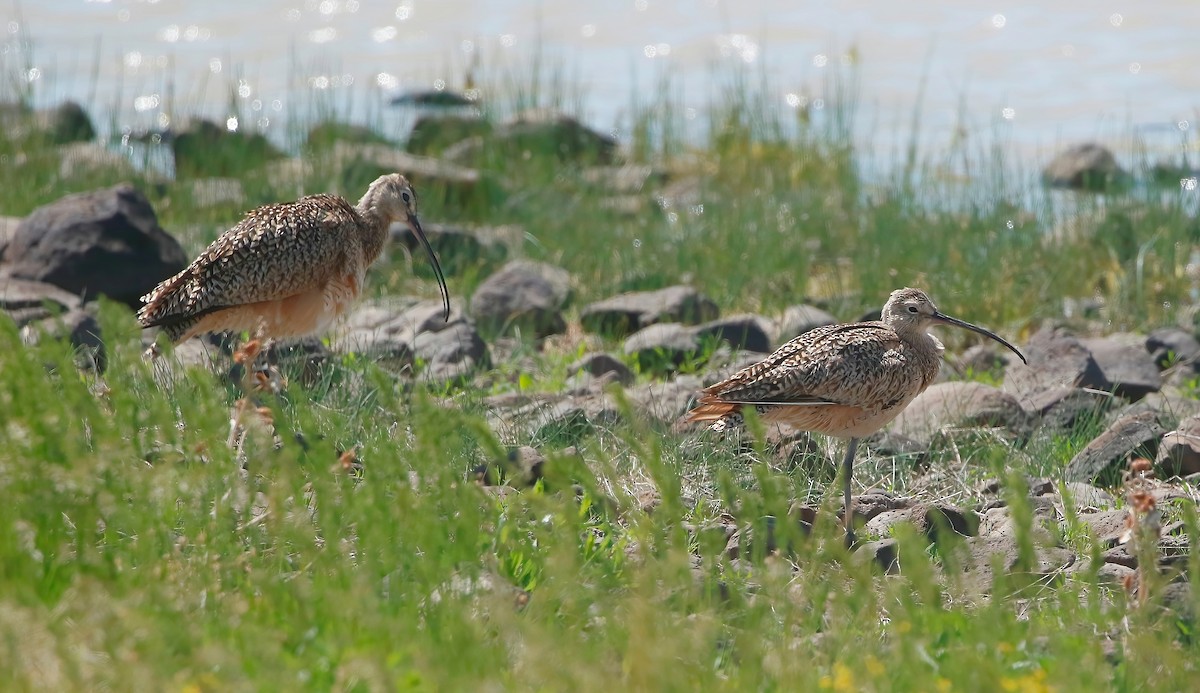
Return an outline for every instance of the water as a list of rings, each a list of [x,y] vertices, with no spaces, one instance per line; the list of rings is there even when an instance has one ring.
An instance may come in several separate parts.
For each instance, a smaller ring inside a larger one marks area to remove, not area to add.
[[[621,136],[628,130],[631,94],[650,101],[663,75],[670,75],[688,113],[700,114],[721,93],[713,76],[739,65],[767,78],[769,101],[780,109],[830,107],[827,74],[853,62],[859,81],[856,135],[880,155],[897,157],[911,138],[914,108],[920,107],[919,142],[925,152],[941,152],[957,141],[982,148],[999,141],[1015,157],[1037,163],[1065,143],[1095,138],[1127,158],[1135,152],[1137,135],[1158,153],[1177,156],[1200,118],[1199,3],[1194,0],[1121,1],[1069,0],[927,0],[920,2],[753,0],[628,0],[601,3],[505,0],[205,0],[42,0],[20,3],[11,2],[0,15],[4,68],[29,82],[38,106],[77,98],[118,131],[164,123],[173,114],[199,113],[236,126],[262,129],[278,142],[290,143],[321,107],[403,134],[407,114],[386,105],[389,96],[408,89],[462,88],[466,68],[477,58],[488,76],[527,66],[538,51],[549,63],[562,65],[581,96],[582,114],[590,124]]]

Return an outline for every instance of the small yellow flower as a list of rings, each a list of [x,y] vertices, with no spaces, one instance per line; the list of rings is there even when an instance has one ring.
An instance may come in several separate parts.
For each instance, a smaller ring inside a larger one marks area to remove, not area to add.
[[[832,685],[835,691],[850,693],[856,690],[854,683],[854,677],[852,671],[847,667],[839,663],[835,663],[834,668]]]
[[[877,658],[872,655],[868,655],[865,659],[864,664],[867,671],[872,677],[879,677],[885,672],[885,668],[881,662]]]
[[[1012,644],[1008,642],[1000,642],[997,646],[998,651],[1003,654],[1008,654],[1012,652],[1014,648]]]
[[[937,691],[940,693],[949,693],[952,689],[951,683],[948,679],[944,678],[938,678],[935,683]]]

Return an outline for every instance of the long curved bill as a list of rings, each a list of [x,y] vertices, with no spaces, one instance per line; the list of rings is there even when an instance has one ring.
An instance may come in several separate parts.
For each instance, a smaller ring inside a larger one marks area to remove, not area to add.
[[[444,321],[448,322],[450,315],[450,303],[447,284],[437,256],[422,229],[418,218],[415,214],[409,216],[408,222],[411,229],[428,255],[435,272],[436,277],[439,284],[443,300],[444,310]]]
[[[1026,357],[1013,345],[996,334],[986,329],[959,319],[943,314],[939,312],[935,312],[933,318],[939,322],[963,328],[972,331],[990,338],[1006,347],[1014,353],[1021,359],[1023,363],[1028,364]]]

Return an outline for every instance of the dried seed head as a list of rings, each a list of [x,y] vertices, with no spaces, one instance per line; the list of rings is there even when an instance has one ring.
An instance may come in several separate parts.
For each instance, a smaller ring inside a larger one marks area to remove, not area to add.
[[[254,362],[261,350],[261,344],[260,340],[255,339],[247,342],[234,352],[234,362],[243,365]]]
[[[1136,458],[1130,462],[1130,470],[1135,473],[1139,474],[1143,474],[1150,471],[1152,467],[1152,462],[1145,458]]]
[[[1156,506],[1156,501],[1152,494],[1143,490],[1138,490],[1128,496],[1129,501],[1133,510],[1140,515],[1144,515],[1154,510]]]

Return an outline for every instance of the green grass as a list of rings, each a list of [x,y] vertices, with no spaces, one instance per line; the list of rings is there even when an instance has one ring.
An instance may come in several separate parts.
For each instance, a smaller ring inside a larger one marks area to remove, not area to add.
[[[0,689],[355,690],[890,690],[902,691],[1191,690],[1198,683],[1195,620],[1156,605],[1132,609],[1119,587],[1098,585],[1088,569],[1068,580],[1031,581],[1018,570],[983,591],[961,577],[962,546],[928,547],[904,527],[897,530],[904,574],[886,577],[844,553],[839,528],[823,516],[809,535],[788,520],[794,501],[833,503],[822,464],[786,470],[753,445],[701,445],[625,408],[622,422],[590,432],[560,431],[545,440],[549,472],[535,487],[501,494],[475,484],[472,469],[505,456],[505,445],[536,442],[520,431],[502,442],[487,426],[482,398],[492,393],[560,391],[582,345],[568,337],[541,351],[526,343],[474,388],[415,386],[362,359],[337,359],[310,388],[294,384],[271,406],[283,446],[252,430],[243,471],[225,442],[237,389],[198,369],[162,385],[143,362],[129,309],[105,303],[102,314],[110,365],[104,376],[78,372],[62,343],[25,349],[9,321],[0,326]],[[520,225],[526,230],[519,254],[559,264],[574,275],[577,304],[624,290],[690,282],[709,294],[725,311],[777,312],[793,302],[818,299],[847,320],[880,305],[891,289],[907,284],[928,287],[944,310],[1014,337],[1061,312],[1062,299],[1101,297],[1107,329],[1145,329],[1183,319],[1191,285],[1185,267],[1199,228],[1182,199],[1137,185],[1107,198],[1074,199],[1083,231],[1057,234],[1051,195],[1010,183],[1001,157],[981,163],[982,179],[965,186],[938,183],[934,169],[901,172],[894,183],[867,183],[843,113],[817,123],[766,109],[762,90],[743,79],[733,81],[735,98],[711,109],[708,139],[689,143],[668,82],[661,100],[635,104],[632,153],[677,180],[695,177],[704,209],[648,207],[633,218],[610,211],[577,169],[537,156],[525,162],[487,155],[481,167],[504,191],[494,204],[454,207],[435,189],[422,194],[424,220]],[[908,492],[949,495],[989,476],[1056,475],[1099,428],[1098,419],[1069,434],[1037,434],[1022,442],[982,433],[937,444],[920,469],[910,460],[865,456],[856,481]],[[0,132],[1,213],[19,216],[62,195],[127,178],[116,171],[62,181],[53,147]],[[133,178],[192,253],[255,204],[290,198],[246,162],[246,205],[199,208],[182,182]],[[538,88],[563,77],[537,64],[533,77],[500,76],[514,106],[573,101]],[[421,262],[415,280],[398,253],[370,277],[376,291],[435,293]],[[767,554],[765,541],[744,540],[737,560],[726,555],[722,512],[761,538],[771,525],[781,553]],[[466,297],[494,266],[485,258],[450,277],[452,292]],[[304,190],[344,190],[319,158]],[[363,470],[348,475],[337,460],[353,448]],[[1069,526],[1067,540],[1087,559],[1088,540]],[[1013,496],[1026,536],[1034,522]],[[684,365],[690,371],[706,368],[707,351]],[[1164,578],[1151,585],[1153,601],[1167,594]]]

